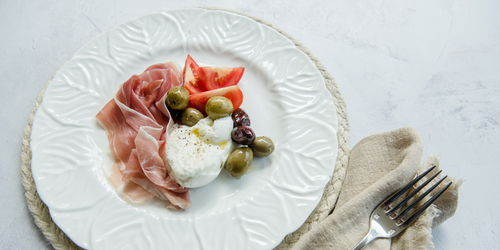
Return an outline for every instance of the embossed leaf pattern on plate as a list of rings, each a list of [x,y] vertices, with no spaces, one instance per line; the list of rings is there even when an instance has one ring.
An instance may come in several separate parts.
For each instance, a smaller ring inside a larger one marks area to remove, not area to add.
[[[32,169],[39,195],[49,208],[54,221],[77,245],[92,249],[129,248],[136,249],[269,249],[279,244],[283,237],[301,225],[321,199],[324,187],[332,175],[337,152],[337,120],[333,102],[320,73],[309,58],[288,39],[271,28],[246,17],[229,12],[197,9],[184,9],[147,15],[123,24],[99,36],[80,49],[56,74],[46,90],[43,101],[35,116],[31,145],[33,154]],[[223,170],[215,181],[204,187],[191,190],[193,207],[183,212],[168,211],[157,199],[140,206],[129,204],[116,193],[106,180],[106,174],[113,162],[105,132],[96,122],[95,115],[115,94],[119,86],[133,74],[138,74],[150,65],[174,60],[182,64],[188,53],[202,65],[245,66],[245,73],[239,85],[244,94],[243,107],[252,118],[252,127],[257,134],[272,137],[277,149],[270,157],[254,159],[250,173],[237,181]]]

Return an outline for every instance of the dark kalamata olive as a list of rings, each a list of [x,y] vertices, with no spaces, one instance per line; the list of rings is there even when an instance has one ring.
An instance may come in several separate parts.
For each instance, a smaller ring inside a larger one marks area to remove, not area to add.
[[[239,108],[232,113],[233,126],[235,127],[242,126],[250,126],[250,121],[249,117],[245,111],[243,109]]]
[[[234,141],[239,143],[243,145],[249,145],[253,143],[255,139],[255,134],[251,128],[249,127],[243,126],[240,126],[233,128],[231,135],[231,136]]]

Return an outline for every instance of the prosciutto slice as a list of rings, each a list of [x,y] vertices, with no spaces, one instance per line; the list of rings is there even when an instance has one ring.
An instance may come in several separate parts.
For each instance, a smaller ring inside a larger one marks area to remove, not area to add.
[[[191,203],[188,190],[179,185],[173,177],[165,159],[164,146],[173,124],[170,114],[165,104],[166,93],[173,87],[182,85],[182,74],[175,64],[170,62],[150,66],[141,75],[134,75],[121,85],[114,99],[110,100],[96,116],[101,126],[106,130],[111,151],[116,162],[108,179],[115,187],[118,192],[124,195],[131,201],[135,203],[144,203],[155,197],[167,202],[167,207],[176,210],[182,210],[190,207]]]

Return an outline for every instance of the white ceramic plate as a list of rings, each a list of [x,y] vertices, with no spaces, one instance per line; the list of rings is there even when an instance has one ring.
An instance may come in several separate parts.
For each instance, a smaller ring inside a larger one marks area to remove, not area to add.
[[[121,25],[99,36],[83,47],[59,70],[46,90],[43,101],[36,114],[31,137],[32,171],[40,197],[48,207],[55,223],[79,246],[92,249],[270,249],[280,243],[284,236],[298,228],[306,219],[321,199],[324,187],[332,175],[337,154],[337,119],[333,102],[320,73],[308,57],[296,48],[292,42],[274,30],[249,18],[229,12],[196,9],[170,11],[144,16]],[[159,201],[153,201],[141,206],[131,205],[118,196],[106,179],[103,171],[113,163],[105,131],[96,123],[95,115],[114,95],[121,83],[153,64],[175,60],[182,64],[188,52],[198,63],[232,67],[245,66],[245,73],[239,85],[244,94],[243,108],[249,113],[256,135],[267,135],[275,141],[276,151],[268,158],[255,158],[251,172],[239,180],[235,180],[225,171],[212,183],[204,187],[191,190],[192,208],[181,212],[167,210]]]

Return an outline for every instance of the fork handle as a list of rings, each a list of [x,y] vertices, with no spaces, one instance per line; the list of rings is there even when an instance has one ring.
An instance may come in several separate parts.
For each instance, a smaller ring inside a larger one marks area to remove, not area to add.
[[[377,238],[378,238],[378,236],[374,234],[372,230],[351,250],[358,250],[362,249],[362,248],[373,240]]]

